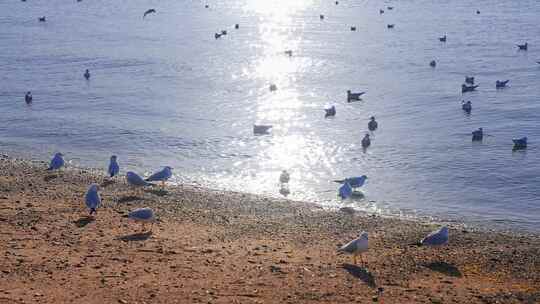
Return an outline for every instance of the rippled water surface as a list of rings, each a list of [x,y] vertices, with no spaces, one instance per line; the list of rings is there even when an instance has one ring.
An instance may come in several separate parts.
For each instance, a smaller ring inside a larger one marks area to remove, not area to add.
[[[198,1],[158,0],[0,1],[0,23],[0,149],[26,157],[47,159],[56,151],[62,151],[74,165],[105,167],[111,154],[118,154],[122,168],[148,172],[167,164],[174,167],[177,182],[195,182],[212,187],[280,196],[278,180],[281,169],[291,172],[290,198],[314,201],[331,206],[344,204],[389,215],[418,216],[540,232],[540,67],[539,1],[466,0],[448,1],[343,1],[278,0]],[[369,176],[364,199],[339,202],[333,179],[364,174]],[[376,116],[381,128],[372,134],[372,145],[365,153],[360,146],[370,115]],[[459,89],[465,75],[475,75],[479,91],[462,95]],[[530,142],[527,151],[512,152],[512,137],[528,136]],[[271,135],[254,137],[252,127],[256,123],[274,125]],[[362,101],[347,104],[345,90],[367,91]],[[488,135],[482,143],[471,143],[470,131],[482,126]],[[462,99],[472,100],[474,110],[468,116],[459,108]],[[338,110],[335,118],[324,119],[324,107],[333,103]],[[508,89],[495,90],[495,80],[511,79]],[[31,107],[24,104],[24,92],[31,90],[35,99]],[[528,52],[518,52],[515,43],[529,42]],[[90,82],[81,77],[86,67],[93,73]],[[213,33],[225,29],[229,34],[216,40]],[[141,18],[147,8],[155,8],[158,13]],[[395,7],[381,15],[378,10],[390,5]],[[47,16],[47,22],[38,22],[38,16]],[[437,40],[446,33],[447,44]],[[269,92],[272,82],[279,90]],[[395,23],[395,29],[386,29],[389,23]],[[428,65],[435,58],[437,68]],[[283,52],[293,50],[292,58]]]

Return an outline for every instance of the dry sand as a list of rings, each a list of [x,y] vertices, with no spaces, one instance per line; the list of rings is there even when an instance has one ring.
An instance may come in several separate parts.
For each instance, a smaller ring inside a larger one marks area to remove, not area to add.
[[[428,248],[412,245],[437,226],[428,224],[356,214],[324,211],[313,205],[236,193],[215,191],[189,186],[171,187],[164,191],[154,189],[138,192],[129,188],[121,178],[109,183],[97,171],[70,169],[58,174],[44,171],[46,164],[12,159],[4,156],[0,160],[0,303],[320,303],[540,303],[540,239],[536,236],[523,236],[508,234],[467,231],[460,228],[450,229],[450,245],[439,248]],[[357,236],[362,229],[370,232],[370,247],[363,264],[353,265],[351,257],[335,253],[338,246]],[[131,209],[145,206],[154,208],[159,219],[151,233],[138,233],[139,225],[129,222],[126,216]],[[101,194],[105,206],[99,209],[95,220],[88,220],[84,204],[84,193],[91,182],[102,183]]]

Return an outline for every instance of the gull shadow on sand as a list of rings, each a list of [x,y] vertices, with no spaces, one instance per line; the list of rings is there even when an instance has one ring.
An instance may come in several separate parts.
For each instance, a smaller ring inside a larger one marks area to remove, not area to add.
[[[167,195],[168,193],[169,192],[163,189],[152,189],[150,190],[146,190],[145,192],[158,196],[162,197]]]
[[[125,196],[118,199],[118,203],[126,203],[134,201],[141,200],[141,198],[137,196],[129,195],[131,196]]]
[[[360,267],[356,265],[348,264],[343,264],[343,266],[342,266],[348,273],[364,282],[367,285],[372,288],[376,288],[377,287],[373,275],[365,268]]]
[[[121,236],[117,238],[119,240],[128,242],[131,241],[144,241],[148,239],[152,236],[152,232],[151,231],[147,231],[149,232],[131,234],[129,235]]]
[[[433,262],[425,265],[423,265],[431,270],[444,274],[448,276],[458,277],[462,277],[462,275],[458,268],[456,266],[449,264],[445,262]]]
[[[78,219],[79,220],[74,221],[75,225],[79,228],[82,228],[91,223],[95,221],[95,218],[87,216],[85,216]]]

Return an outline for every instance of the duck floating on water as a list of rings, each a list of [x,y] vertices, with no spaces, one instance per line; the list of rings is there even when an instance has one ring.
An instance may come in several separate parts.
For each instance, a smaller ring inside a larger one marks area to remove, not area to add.
[[[483,128],[479,128],[479,129],[472,132],[472,141],[482,141],[483,137]]]
[[[524,51],[528,50],[528,44],[527,42],[523,44],[517,44],[518,49],[520,50],[524,50]]]
[[[367,92],[352,93],[349,89],[347,92],[347,100],[348,102],[361,100],[361,96]]]
[[[333,105],[330,107],[325,109],[325,117],[332,117],[336,115],[336,109],[334,105]]]
[[[362,140],[361,143],[363,148],[366,148],[370,146],[371,142],[369,134],[366,134]]]
[[[379,12],[380,14],[384,14],[385,11],[382,9],[380,9]]]
[[[390,6],[388,6],[387,9],[389,10],[393,10],[394,7]]]
[[[467,86],[466,84],[462,84],[462,93],[475,91],[476,89],[479,85],[475,85]]]
[[[352,31],[356,31],[356,27],[355,26],[351,26],[350,29]]]
[[[29,90],[25,95],[25,102],[28,104],[32,103],[33,98],[31,93]]]
[[[89,69],[86,69],[84,75],[85,79],[89,80],[91,75],[90,74]]]
[[[46,18],[47,17],[43,16],[38,18],[39,22],[46,22]]]
[[[465,83],[473,85],[474,83],[475,78],[473,77],[471,77],[465,76]]]
[[[446,42],[447,41],[447,37],[445,34],[443,37],[439,37],[439,41],[442,42]]]
[[[370,121],[368,123],[368,128],[370,131],[374,131],[378,128],[378,124],[377,121],[376,121],[374,116],[373,115],[370,119]]]
[[[471,101],[466,101],[468,102],[462,101],[462,108],[465,112],[470,113],[471,113],[472,108],[472,104]]]
[[[497,80],[496,83],[496,88],[499,89],[506,87],[506,86],[509,81],[510,80],[501,81]]]
[[[513,150],[518,150],[527,148],[527,137],[523,137],[518,139],[513,139],[514,147],[513,145]]]
[[[435,60],[432,60],[429,65],[432,67],[436,67],[437,64]]]
[[[269,134],[269,131],[272,127],[272,125],[254,125],[253,128],[253,132],[256,136],[257,135]]]
[[[480,11],[478,10],[477,9],[476,14],[480,14]]]
[[[395,26],[395,24],[387,24],[387,28],[389,29],[393,29]]]

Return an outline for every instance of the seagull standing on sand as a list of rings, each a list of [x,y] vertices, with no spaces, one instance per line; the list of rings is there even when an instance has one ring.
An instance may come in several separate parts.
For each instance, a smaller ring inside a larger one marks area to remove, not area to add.
[[[112,155],[110,159],[110,161],[108,169],[108,175],[109,173],[110,177],[113,177],[119,174],[120,169],[119,165],[117,161],[117,157],[116,155]]]
[[[143,20],[148,14],[152,13],[156,13],[156,10],[154,9],[148,9],[143,15]]]
[[[145,226],[147,222],[148,223],[152,223],[151,230],[149,231],[152,231],[154,220],[155,222],[155,216],[153,210],[150,208],[139,208],[132,211],[128,214],[128,218],[137,222],[141,222],[142,224],[142,231],[146,230]]]
[[[47,170],[49,171],[58,170],[63,167],[65,166],[65,162],[63,158],[63,154],[61,153],[56,153],[52,159],[49,166]]]
[[[129,185],[134,187],[141,188],[148,186],[153,186],[154,184],[146,182],[142,177],[135,173],[130,171],[129,170],[126,174],[126,180],[128,184]]]
[[[168,179],[172,177],[172,168],[168,166],[165,166],[163,169],[153,174],[149,177],[144,180],[149,181],[161,181],[162,187],[164,187],[165,183]]]
[[[430,234],[420,241],[420,244],[430,246],[435,246],[444,245],[448,243],[449,239],[449,232],[448,228],[445,226],[437,230],[430,233]]]
[[[351,241],[345,245],[338,249],[338,252],[342,252],[353,255],[354,263],[355,265],[357,262],[357,256],[360,256],[361,261],[363,262],[361,253],[368,251],[368,233],[364,231],[360,233],[359,237]]]
[[[101,202],[101,200],[100,196],[98,192],[98,185],[96,184],[91,184],[85,196],[85,203],[87,207],[90,211],[89,213],[90,215],[94,214],[98,214],[97,213],[96,209],[100,206]]]

